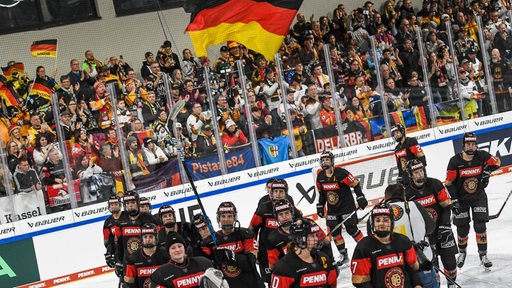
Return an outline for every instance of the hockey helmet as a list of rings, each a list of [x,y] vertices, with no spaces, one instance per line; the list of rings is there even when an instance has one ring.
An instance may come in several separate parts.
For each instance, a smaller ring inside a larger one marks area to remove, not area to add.
[[[473,155],[475,153],[476,149],[475,147],[475,150],[466,150],[466,143],[471,142],[477,143],[477,137],[475,133],[471,132],[468,132],[464,133],[462,141],[463,141],[463,149],[465,153],[469,155]]]
[[[281,227],[282,226],[290,226],[292,223],[294,219],[294,208],[293,206],[288,199],[282,199],[274,201],[273,205],[274,215],[275,219],[278,221]],[[281,212],[289,210],[291,214],[291,219],[288,221],[281,223],[278,218],[278,214]]]
[[[330,166],[322,164],[322,159],[325,158],[329,158],[331,163],[331,166],[334,165],[334,154],[330,151],[326,151],[321,154],[319,158],[320,164],[323,170],[324,169],[328,169]]]
[[[156,225],[152,223],[146,223],[141,226],[141,231],[140,235],[141,243],[142,247],[146,248],[150,248],[155,247],[158,243],[158,230]],[[150,244],[145,244],[143,239],[144,235],[149,235],[147,234],[154,235],[155,239],[154,243]]]
[[[234,228],[234,223],[232,224],[221,224],[221,215],[224,214],[233,214],[234,216],[234,222],[238,222],[237,215],[237,210],[235,205],[230,201],[225,201],[220,204],[217,210],[217,221],[223,230],[230,230]]]
[[[145,205],[149,206],[149,210],[153,209],[152,208],[152,206],[149,199],[146,197],[141,197],[140,200],[140,206],[144,206]]]
[[[390,234],[393,230],[394,226],[394,215],[392,207],[387,203],[378,203],[372,209],[370,214],[370,218],[371,232],[379,237],[385,237]],[[387,216],[390,218],[391,222],[391,226],[389,231],[386,231],[376,230],[375,224],[375,220],[377,216]]]
[[[297,220],[291,224],[290,229],[290,237],[293,243],[298,247],[303,249],[307,247],[307,235],[312,234],[313,234],[311,231],[311,227],[309,221],[305,221],[304,219],[299,219]]]
[[[414,183],[415,184],[419,186],[423,185],[426,179],[426,172],[424,164],[418,159],[411,159],[411,160],[407,162],[407,165],[406,170],[409,176],[409,177]],[[413,174],[415,170],[423,170],[423,177],[418,179],[414,179]]]
[[[193,216],[193,221],[192,221],[195,227],[198,229],[205,227],[207,225],[206,220],[203,214],[199,213]]]
[[[279,178],[280,179],[275,179],[275,181],[271,183],[270,199],[271,198],[272,200],[276,200],[278,199],[274,199],[274,191],[278,189],[281,189],[285,191],[285,197],[288,193],[288,185],[286,181],[286,180]]]
[[[392,126],[390,131],[391,135],[396,142],[401,142],[405,136],[406,134],[406,132],[404,126],[401,124],[399,123]],[[399,137],[395,137],[394,133],[398,131],[402,135]]]
[[[132,190],[133,191],[128,191],[124,194],[123,199],[124,207],[125,211],[127,211],[130,216],[135,216],[139,214],[140,210],[140,199],[138,193]],[[131,210],[128,210],[127,204],[132,201],[135,201],[136,205],[136,208]]]
[[[172,206],[168,205],[164,205],[159,208],[158,215],[161,221],[163,222],[163,215],[170,213],[173,217],[173,219],[171,222],[163,223],[164,226],[168,228],[169,228],[176,223],[176,218],[175,211]]]
[[[121,205],[121,200],[118,196],[114,194],[109,197],[108,204],[108,208],[111,213],[116,213],[120,211]],[[118,210],[116,211],[112,209],[112,204],[118,204]]]

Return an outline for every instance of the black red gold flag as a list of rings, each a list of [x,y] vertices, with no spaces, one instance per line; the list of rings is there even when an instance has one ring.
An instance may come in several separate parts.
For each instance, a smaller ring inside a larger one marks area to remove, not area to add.
[[[2,67],[2,71],[4,76],[5,76],[8,81],[12,80],[13,75],[17,74],[20,76],[21,76],[25,73],[24,68],[24,64],[20,62],[16,62],[7,67]]]
[[[17,100],[17,94],[14,89],[5,85],[1,82],[0,83],[0,97],[4,99],[6,104],[6,106],[18,106],[19,104]]]
[[[57,39],[50,39],[46,40],[34,41],[30,48],[31,54],[34,57],[42,57],[53,58],[57,57]]]
[[[257,52],[261,53],[268,59],[273,59],[290,27],[293,20],[303,0],[226,0],[196,1],[185,2],[185,9],[192,13],[191,21],[186,30],[190,35],[197,56],[205,56],[207,47],[229,41],[236,41]]]
[[[54,92],[52,88],[49,85],[48,81],[45,80],[41,78],[36,78],[33,85],[31,92],[31,95],[36,94],[45,99],[50,100],[51,100],[51,96]]]

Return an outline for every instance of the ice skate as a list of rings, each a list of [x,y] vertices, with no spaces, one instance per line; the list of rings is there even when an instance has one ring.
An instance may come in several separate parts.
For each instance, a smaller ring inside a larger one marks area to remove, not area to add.
[[[461,250],[457,258],[456,263],[457,261],[457,266],[458,268],[462,268],[464,265],[467,254],[465,250]]]
[[[346,263],[348,263],[349,259],[347,251],[347,249],[342,249],[344,250],[339,250],[340,254],[337,259],[333,264],[335,266],[340,267],[344,265]]]
[[[487,255],[483,254],[485,255],[480,255],[481,265],[484,267],[485,271],[490,271],[493,264],[492,263],[488,258]]]

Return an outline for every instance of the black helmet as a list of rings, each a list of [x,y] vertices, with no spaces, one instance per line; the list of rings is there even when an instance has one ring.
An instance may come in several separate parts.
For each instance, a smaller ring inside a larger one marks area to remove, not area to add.
[[[119,206],[119,210],[121,206],[121,200],[116,194],[109,196],[108,205],[108,210],[112,213],[116,213],[120,211],[113,211],[111,208],[111,204],[116,204],[116,202]]]
[[[174,222],[166,223],[162,224],[166,227],[169,228],[173,226],[176,222],[176,218],[175,211],[172,206],[168,205],[164,205],[160,207],[158,213],[160,219],[163,223],[163,215],[169,213],[171,213],[173,216]]]
[[[125,211],[127,211],[130,216],[135,216],[139,214],[140,210],[140,199],[138,193],[134,191],[129,191],[125,193],[123,197],[124,207]],[[127,209],[127,205],[125,204],[130,201],[136,201],[136,208],[137,209],[128,211]]]
[[[409,180],[410,179],[418,186],[422,186],[425,181],[426,177],[426,171],[424,168],[424,164],[418,159],[411,159],[411,160],[407,162],[407,165],[406,170],[409,176]],[[413,177],[413,172],[422,169],[424,173],[424,175],[422,179],[418,179],[414,180]]]
[[[333,164],[334,166],[334,154],[330,151],[326,151],[321,154],[319,158],[320,164],[322,168],[323,169],[327,169],[331,166],[323,165],[322,164],[322,159],[325,158],[329,158],[332,166]]]
[[[234,224],[232,225],[222,225],[220,219],[222,214],[234,214],[234,221],[236,222],[238,221],[237,216],[237,210],[235,205],[230,201],[225,201],[220,204],[217,210],[217,221],[223,230],[229,230],[234,228]]]
[[[288,199],[284,198],[286,199],[282,199],[274,201],[273,206],[274,217],[278,222],[278,214],[283,211],[289,210],[292,216],[292,217],[289,222],[280,223],[279,222],[280,226],[290,226],[292,223],[294,219],[294,208],[293,206]]]
[[[150,201],[147,197],[141,197],[140,200],[140,206],[147,205],[149,206],[149,210],[153,209],[152,208]]]
[[[464,152],[469,155],[473,155],[475,152],[475,150],[464,150],[465,148],[465,144],[469,142],[473,142],[477,143],[477,137],[475,133],[471,132],[468,132],[464,133],[462,141],[463,147]]]
[[[370,218],[371,232],[376,235],[380,237],[384,237],[388,235],[393,231],[394,225],[394,215],[393,210],[389,204],[387,203],[378,203],[372,209],[370,214]],[[375,229],[375,218],[378,216],[387,216],[391,219],[391,224],[390,231],[379,231]]]
[[[156,225],[152,223],[146,223],[141,226],[141,230],[140,237],[142,247],[146,248],[150,248],[155,247],[158,243],[158,230]],[[147,234],[151,234],[154,235],[155,239],[155,243],[153,244],[144,244],[143,237],[143,236]]]
[[[401,142],[403,138],[404,136],[405,138],[406,132],[404,126],[401,124],[399,123],[392,126],[390,131],[391,135],[394,139],[397,142]],[[401,133],[401,137],[397,138],[396,139],[393,135],[395,131],[399,131]]]
[[[312,234],[311,229],[311,227],[309,221],[305,221],[304,219],[298,219],[298,220],[292,223],[290,227],[290,237],[292,241],[295,245],[300,248],[306,248],[307,246],[307,235]]]
[[[272,194],[275,188],[276,189],[284,189],[286,194],[288,194],[288,185],[286,181],[286,180],[279,178],[280,179],[275,179],[271,184],[271,191],[270,196],[271,200],[273,196]]]
[[[194,215],[192,221],[195,227],[199,229],[207,225],[206,220],[203,214],[199,213]]]

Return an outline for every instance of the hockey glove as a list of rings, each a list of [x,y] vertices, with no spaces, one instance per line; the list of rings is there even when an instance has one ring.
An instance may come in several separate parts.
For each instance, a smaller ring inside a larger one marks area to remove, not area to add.
[[[489,183],[489,179],[491,175],[491,171],[487,170],[484,167],[484,170],[482,172],[480,183],[483,188],[485,188],[487,187]]]
[[[452,199],[452,206],[451,208],[454,214],[459,214],[461,209],[460,204],[458,201],[458,199]]]
[[[116,263],[115,260],[115,259],[114,255],[109,253],[108,253],[103,254],[105,255],[105,259],[106,263],[109,268],[114,268]]]
[[[363,195],[356,197],[357,204],[358,202],[359,209],[363,210],[368,204],[368,202],[364,195]]]
[[[322,218],[326,217],[325,216],[324,209],[324,205],[318,204],[317,205],[317,215]]]
[[[236,263],[236,254],[234,251],[224,248],[218,248],[213,251],[214,255],[214,258],[216,262],[221,263],[232,265]]]
[[[123,265],[124,264],[120,262],[116,262],[115,265],[115,273],[119,278],[120,276],[120,278],[124,276]]]

